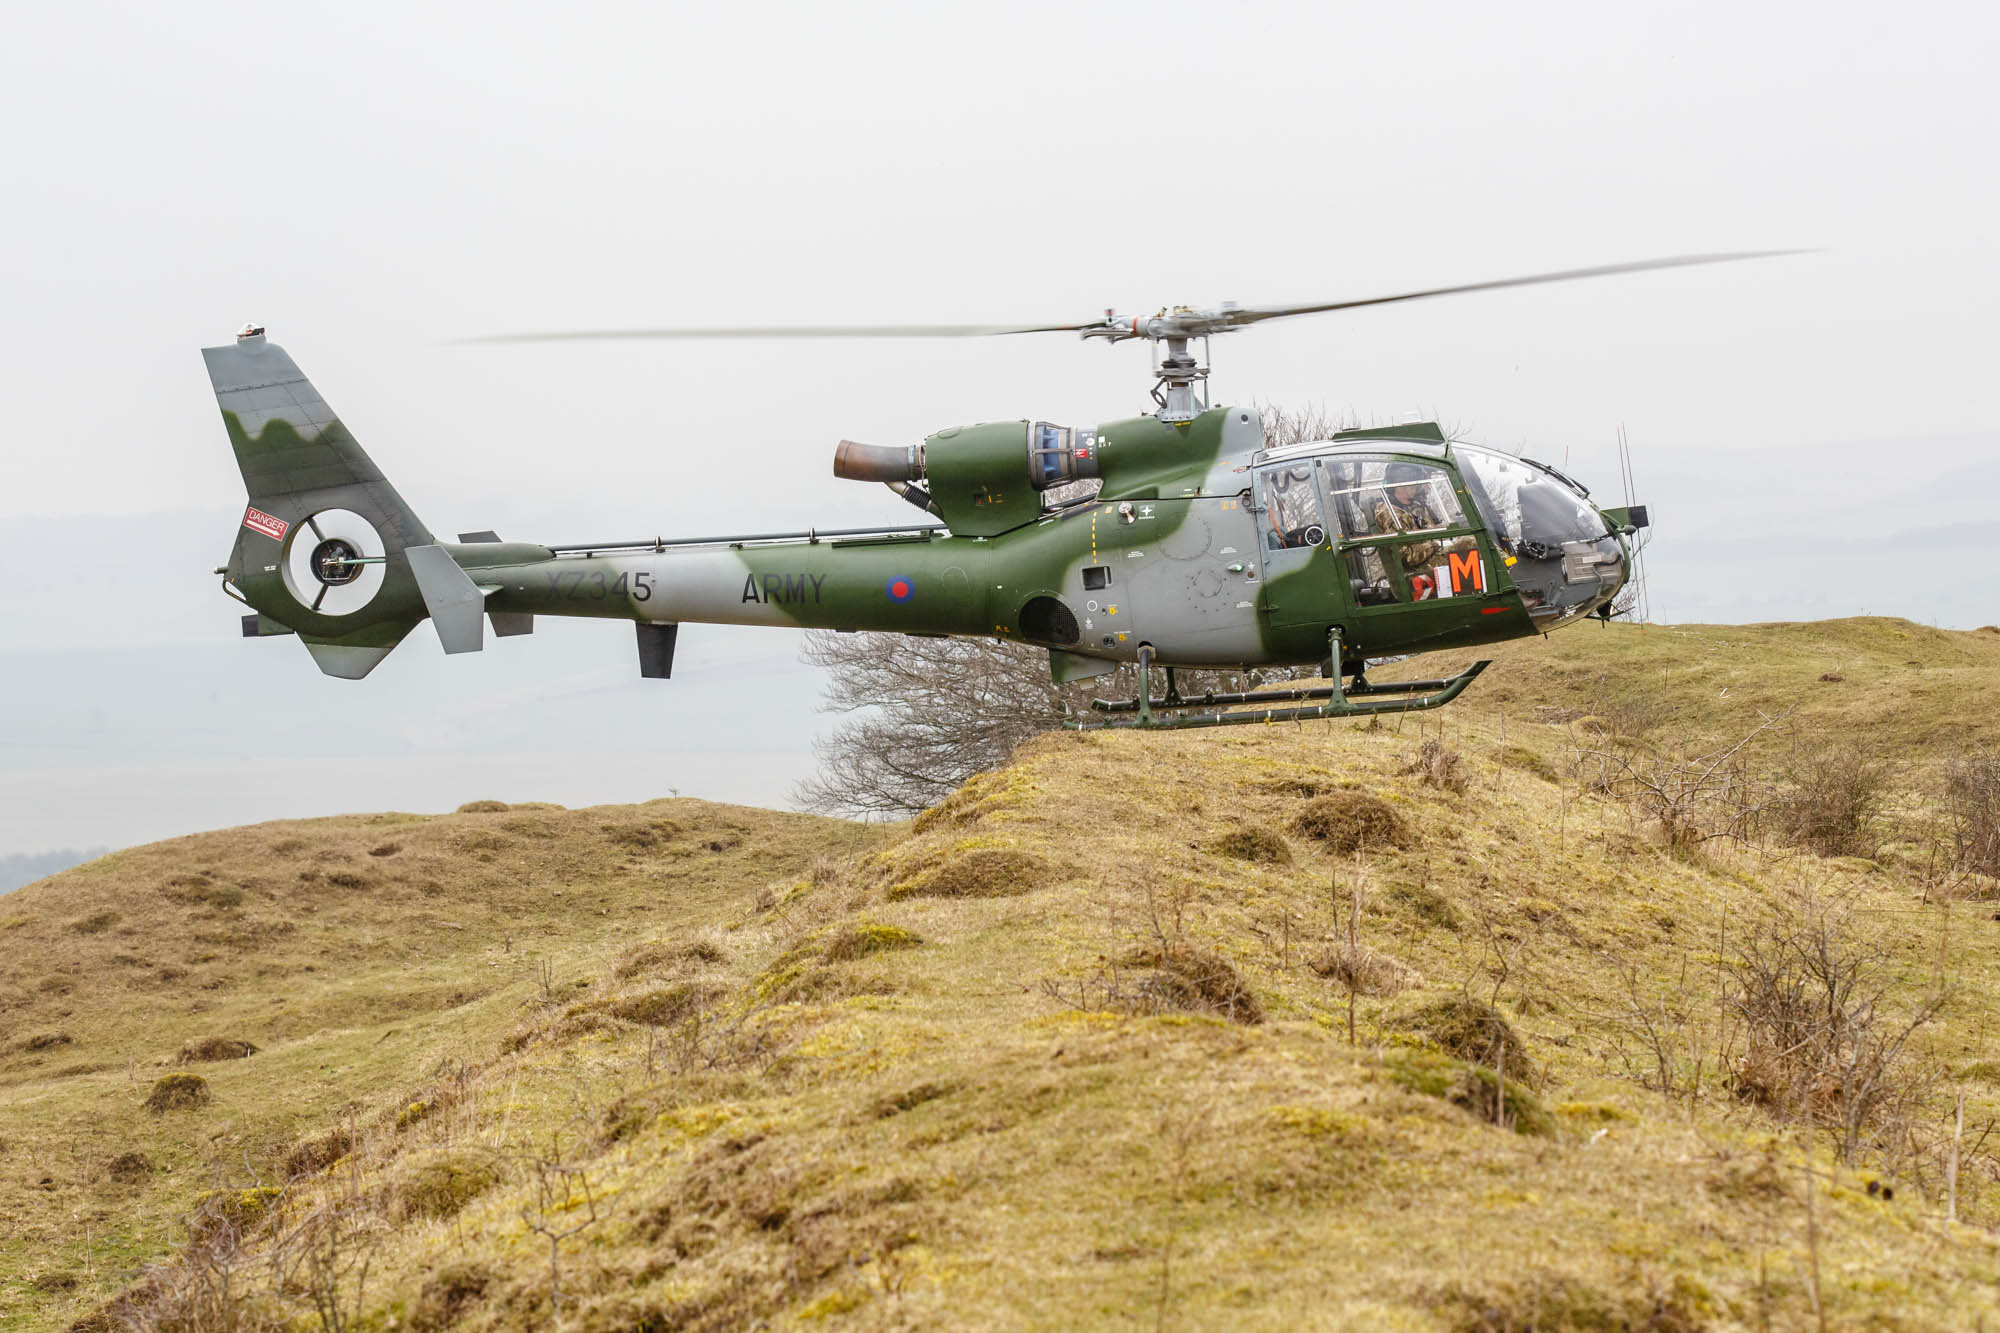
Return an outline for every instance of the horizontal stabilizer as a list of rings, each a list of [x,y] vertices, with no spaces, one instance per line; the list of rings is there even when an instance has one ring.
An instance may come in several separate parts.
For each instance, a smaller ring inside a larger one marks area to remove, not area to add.
[[[435,545],[411,546],[404,552],[444,650],[448,654],[480,651],[483,647],[484,594],[443,548]]]

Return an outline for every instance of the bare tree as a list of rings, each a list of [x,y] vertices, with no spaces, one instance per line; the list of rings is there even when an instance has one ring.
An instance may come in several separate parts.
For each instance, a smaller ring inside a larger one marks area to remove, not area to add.
[[[591,1189],[587,1164],[563,1157],[559,1131],[546,1154],[532,1148],[517,1155],[528,1168],[534,1196],[517,1210],[527,1230],[544,1238],[549,1242],[549,1293],[552,1313],[561,1311],[560,1262],[561,1242],[603,1221],[599,1194]]]
[[[821,772],[794,788],[794,799],[808,810],[899,818],[932,806],[971,776],[1004,763],[1021,742],[1061,726],[1067,712],[1087,712],[1092,695],[1127,697],[1136,693],[1136,670],[1128,665],[1109,675],[1062,687],[1051,680],[1047,651],[1018,643],[981,639],[916,638],[894,634],[809,632],[801,659],[829,674],[821,711],[849,715],[831,734],[814,743]],[[1321,408],[1289,409],[1259,404],[1268,446],[1328,438],[1341,426]],[[1302,674],[1289,666],[1251,670],[1182,673],[1182,692],[1235,691]],[[1095,480],[1051,490],[1044,498],[1052,504],[1094,493]]]

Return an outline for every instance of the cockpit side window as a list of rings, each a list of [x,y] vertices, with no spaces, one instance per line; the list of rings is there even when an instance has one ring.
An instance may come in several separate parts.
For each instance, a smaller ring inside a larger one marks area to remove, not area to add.
[[[1310,458],[1267,468],[1258,474],[1259,497],[1264,509],[1264,544],[1268,550],[1319,546],[1326,541],[1326,527]]]
[[[1429,531],[1467,526],[1447,473],[1438,467],[1392,459],[1345,457],[1325,460],[1330,503],[1339,516],[1342,535],[1349,540],[1408,532]]]

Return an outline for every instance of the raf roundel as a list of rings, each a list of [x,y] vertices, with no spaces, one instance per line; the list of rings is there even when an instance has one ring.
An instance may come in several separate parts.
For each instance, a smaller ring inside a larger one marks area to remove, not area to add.
[[[885,585],[886,595],[891,602],[900,603],[908,602],[914,594],[914,585],[912,580],[904,576],[899,576],[889,579]]]

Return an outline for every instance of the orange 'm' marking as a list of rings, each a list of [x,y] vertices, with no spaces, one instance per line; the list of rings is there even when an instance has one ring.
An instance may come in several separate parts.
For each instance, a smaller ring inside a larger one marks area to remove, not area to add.
[[[1447,553],[1450,578],[1454,594],[1463,593],[1468,585],[1477,590],[1484,591],[1483,568],[1478,551],[1463,553],[1453,552]]]

